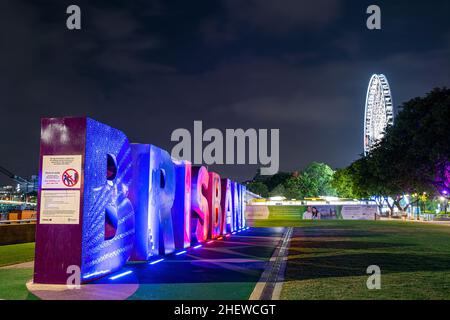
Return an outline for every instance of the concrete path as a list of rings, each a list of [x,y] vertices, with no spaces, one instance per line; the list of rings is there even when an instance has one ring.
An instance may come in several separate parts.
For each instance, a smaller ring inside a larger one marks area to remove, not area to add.
[[[279,300],[284,279],[284,273],[285,275],[287,256],[291,238],[294,227],[288,227],[285,231],[281,240],[270,260],[258,283],[256,285],[250,297],[250,300]]]
[[[27,262],[16,264],[0,267],[0,269],[15,269],[30,268],[34,268],[34,261],[29,261],[31,262]]]
[[[28,284],[30,290],[36,295],[43,299],[150,299],[209,300],[242,299],[249,299],[262,274],[269,264],[269,261],[283,236],[285,228],[252,228],[209,243],[204,243],[201,247],[186,249],[186,252],[178,255],[174,254],[165,257],[161,262],[151,263],[159,259],[143,263],[129,263],[121,270],[113,274],[85,285],[80,289],[67,290],[67,288],[57,287],[51,288],[33,287]]]
[[[394,219],[384,218],[384,217],[379,220],[381,221],[396,221],[408,223],[420,223],[437,225],[450,226],[450,221],[442,220],[444,221],[430,221],[414,220],[410,220]]]

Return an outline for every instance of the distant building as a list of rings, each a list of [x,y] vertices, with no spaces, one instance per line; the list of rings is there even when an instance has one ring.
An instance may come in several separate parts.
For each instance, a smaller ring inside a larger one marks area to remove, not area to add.
[[[37,192],[38,186],[38,176],[36,175],[32,175],[30,180],[29,180],[26,182],[18,183],[16,189],[17,192],[23,193],[27,194],[31,192]]]
[[[12,186],[8,185],[6,186],[0,186],[0,200],[10,200],[16,192],[15,188]]]

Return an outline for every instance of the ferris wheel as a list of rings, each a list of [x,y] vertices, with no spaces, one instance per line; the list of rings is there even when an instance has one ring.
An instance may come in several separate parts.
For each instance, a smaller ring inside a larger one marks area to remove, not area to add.
[[[370,80],[367,92],[365,108],[364,133],[364,154],[366,155],[374,146],[378,142],[383,138],[385,131],[388,126],[393,125],[394,120],[393,103],[391,92],[387,78],[382,74],[373,74]]]

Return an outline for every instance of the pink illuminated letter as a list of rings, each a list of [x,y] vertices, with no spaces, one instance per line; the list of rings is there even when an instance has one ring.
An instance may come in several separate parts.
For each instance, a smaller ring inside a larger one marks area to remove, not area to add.
[[[176,183],[176,187],[174,204],[172,208],[172,217],[174,225],[175,237],[175,245],[176,249],[185,248],[191,246],[191,163],[187,161],[173,160],[175,167]]]
[[[208,199],[211,217],[210,221],[211,226],[209,234],[209,237],[213,239],[223,234],[223,217],[221,208],[220,204],[221,196],[221,181],[220,177],[217,173],[211,172],[209,174],[209,178]]]
[[[230,232],[234,231],[233,208],[231,189],[231,183],[230,179],[221,179],[221,206],[224,219],[224,225],[223,232]]]
[[[200,167],[192,167],[192,194],[191,198],[192,198],[191,204],[192,208],[192,227],[196,229],[193,234],[198,242],[206,241],[208,235],[209,225],[209,215],[210,217],[208,201],[204,194],[207,194],[209,183],[209,175],[207,169],[202,166]]]

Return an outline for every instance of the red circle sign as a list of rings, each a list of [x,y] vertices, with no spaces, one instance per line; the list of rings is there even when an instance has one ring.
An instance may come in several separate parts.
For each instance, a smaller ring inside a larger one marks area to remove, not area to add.
[[[62,181],[65,186],[70,187],[75,187],[79,180],[79,174],[76,170],[71,168],[72,169],[67,169],[62,175]]]

